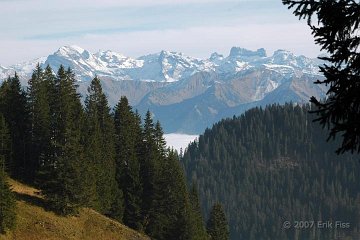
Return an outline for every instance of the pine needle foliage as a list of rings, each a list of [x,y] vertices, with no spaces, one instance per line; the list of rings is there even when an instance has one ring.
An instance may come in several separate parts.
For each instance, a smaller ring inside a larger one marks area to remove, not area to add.
[[[347,152],[356,153],[360,153],[360,52],[359,48],[360,44],[359,26],[360,22],[360,2],[352,0],[283,0],[283,4],[287,5],[289,9],[294,9],[293,13],[301,19],[306,19],[312,31],[316,43],[321,46],[321,50],[325,51],[329,56],[319,58],[326,61],[324,65],[320,67],[320,72],[324,74],[325,80],[317,80],[316,84],[323,84],[328,86],[327,97],[324,101],[312,97],[311,102],[318,108],[312,111],[319,116],[314,120],[320,123],[324,127],[330,129],[328,140],[333,139],[338,135],[341,135],[342,141],[335,153],[341,154]]]

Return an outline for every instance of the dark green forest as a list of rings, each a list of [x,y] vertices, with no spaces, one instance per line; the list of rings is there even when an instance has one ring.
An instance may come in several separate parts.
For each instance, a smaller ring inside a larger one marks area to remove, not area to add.
[[[15,199],[10,189],[10,187],[6,180],[7,179],[7,175],[5,171],[5,159],[9,157],[10,149],[10,137],[5,121],[4,117],[0,115],[0,234],[4,233],[5,231],[14,227],[16,219],[15,221],[16,216],[15,209]]]
[[[244,239],[248,240],[255,239],[325,239],[358,239],[360,223],[360,170],[359,155],[338,155],[334,153],[342,142],[334,141],[326,142],[328,131],[320,127],[318,123],[312,122],[316,115],[309,113],[312,107],[289,104],[284,106],[274,105],[269,106],[264,109],[260,108],[251,109],[242,115],[221,121],[209,129],[194,142],[189,145],[182,159],[189,182],[196,182],[198,186],[203,213],[209,213],[214,203],[219,202],[223,204],[225,212],[229,219],[231,239],[235,240]],[[328,221],[332,226],[317,226],[318,222],[322,223]],[[348,225],[341,227],[335,225],[337,221]],[[283,225],[285,221],[290,222],[290,226]]]
[[[72,71],[61,66],[56,75],[49,66],[44,69],[37,65],[26,88],[22,87],[17,74],[3,81],[0,88],[0,234],[16,226],[15,205],[15,198],[7,181],[8,176],[32,186],[39,188],[46,201],[45,208],[61,215],[76,215],[81,207],[89,207],[155,239],[208,239],[208,235],[202,215],[197,190],[193,187],[189,192],[186,182],[185,174],[176,151],[166,147],[161,124],[153,121],[149,110],[144,119],[130,106],[126,97],[121,97],[114,109],[110,109],[106,96],[102,89],[100,80],[96,77],[92,80],[83,104],[77,91],[76,78]]]
[[[46,199],[46,208],[60,215],[76,215],[80,207],[89,207],[155,239],[192,239],[196,240],[219,239],[273,239],[334,239],[345,236],[354,239],[358,238],[360,218],[360,164],[358,156],[349,154],[338,155],[334,152],[340,144],[338,140],[326,142],[328,131],[312,121],[317,115],[309,113],[311,106],[301,106],[293,104],[279,105],[251,109],[241,116],[220,121],[189,145],[181,158],[176,151],[167,148],[160,122],[154,122],[149,111],[143,119],[129,104],[126,97],[121,97],[114,109],[110,108],[97,76],[92,80],[83,104],[77,90],[76,79],[71,69],[60,68],[55,75],[50,67],[43,69],[37,66],[26,88],[22,87],[17,74],[4,80],[0,87],[0,167],[0,233],[16,227],[15,199],[6,180],[9,176],[17,180],[39,188]],[[318,223],[333,223],[328,227]],[[291,226],[284,226],[286,220]]]

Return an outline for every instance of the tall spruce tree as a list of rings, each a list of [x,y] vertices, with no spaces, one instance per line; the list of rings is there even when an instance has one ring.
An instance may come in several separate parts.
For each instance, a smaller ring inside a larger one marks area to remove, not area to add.
[[[88,160],[91,165],[91,170],[95,184],[95,199],[91,205],[97,210],[105,214],[111,214],[112,207],[115,201],[118,196],[117,191],[119,191],[115,176],[116,171],[115,164],[115,140],[114,123],[106,97],[102,90],[100,79],[95,77],[92,81],[88,89],[88,95],[85,100],[86,122],[85,132],[86,134],[85,141],[87,162]],[[119,213],[112,213],[117,216]]]
[[[161,125],[159,121],[157,121],[155,125],[154,133],[156,145],[158,150],[161,155],[161,157],[165,157],[166,155],[166,151],[167,151],[166,147],[166,143],[165,139],[163,135],[164,133],[162,129]]]
[[[141,210],[142,202],[142,184],[140,176],[140,164],[139,160],[140,154],[140,147],[142,143],[141,126],[141,122],[130,106],[126,97],[122,97],[115,108],[115,113],[114,117],[115,121],[116,141],[116,156],[117,170],[116,179],[124,194],[124,206],[125,204],[123,222],[128,226],[137,230],[143,231]]]
[[[159,121],[154,125],[150,112],[147,111],[144,121],[143,134],[140,163],[141,169],[141,174],[143,186],[143,206],[144,228],[146,233],[151,237],[155,239],[192,239],[192,233],[190,229],[191,221],[190,213],[191,209],[183,170],[180,164],[179,157],[176,151],[170,149],[166,149],[166,143],[163,136],[163,132]]]
[[[16,206],[15,199],[12,192],[11,192],[9,184],[7,182],[7,175],[5,171],[5,159],[11,157],[11,148],[10,150],[11,141],[10,137],[5,121],[4,117],[0,113],[0,234],[1,234],[14,227],[16,218],[15,209]]]
[[[28,102],[30,117],[30,139],[29,162],[28,173],[30,181],[33,182],[35,177],[39,170],[41,163],[47,156],[50,149],[51,127],[51,107],[54,84],[55,84],[55,77],[52,72],[52,70],[48,65],[45,71],[38,64],[32,75],[32,77],[28,83]]]
[[[159,171],[155,183],[155,195],[153,208],[151,212],[152,213],[148,229],[149,229],[149,234],[156,239],[192,239],[190,228],[190,216],[189,214],[191,210],[188,195],[184,173],[180,163],[178,155],[176,151],[169,149],[167,149],[165,158],[159,163]]]
[[[225,214],[221,204],[219,203],[215,203],[211,211],[209,219],[207,223],[207,231],[210,236],[211,240],[226,240],[230,239],[229,233],[229,229]]]
[[[7,162],[8,169],[11,176],[17,179],[24,180],[28,180],[27,172],[28,166],[27,151],[29,131],[28,125],[29,121],[29,116],[27,106],[27,100],[25,91],[21,87],[18,75],[15,73],[14,77],[10,77],[1,84],[0,91],[0,111],[4,116],[9,128],[12,142],[11,146],[16,147],[16,151],[12,151],[12,156]]]
[[[54,111],[51,125],[52,129],[51,144],[49,154],[42,166],[43,180],[41,188],[44,194],[49,202],[52,209],[58,213],[64,215],[76,213],[78,207],[83,205],[87,202],[89,198],[87,177],[89,174],[85,159],[81,130],[84,123],[84,115],[79,95],[76,91],[75,77],[69,68],[66,72],[62,65],[60,66],[55,83],[56,100],[54,103]]]
[[[204,221],[202,216],[200,202],[197,189],[196,182],[193,181],[189,193],[190,206],[191,210],[190,215],[190,235],[192,240],[206,240],[209,238],[205,228]]]
[[[159,168],[159,153],[155,138],[155,130],[153,120],[150,111],[147,111],[144,121],[143,134],[142,132],[143,138],[141,150],[141,154],[140,169],[143,186],[142,203],[143,201],[142,208],[144,222],[143,222],[146,234],[151,232],[149,224],[151,223],[153,218],[156,213],[155,206],[156,191],[155,190],[156,180]]]

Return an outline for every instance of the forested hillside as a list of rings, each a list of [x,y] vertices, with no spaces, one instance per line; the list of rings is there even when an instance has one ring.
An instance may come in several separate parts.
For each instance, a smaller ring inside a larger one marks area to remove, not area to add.
[[[327,133],[316,123],[312,122],[314,115],[308,113],[310,106],[303,107],[291,104],[285,106],[273,105],[269,106],[264,109],[258,108],[253,109],[238,117],[224,120],[216,124],[199,137],[198,141],[191,143],[185,152],[182,160],[187,174],[188,180],[197,182],[204,212],[208,213],[212,205],[217,201],[223,203],[227,216],[229,216],[231,239],[235,240],[244,239],[339,239],[339,236],[349,236],[341,239],[357,239],[360,225],[360,172],[359,155],[338,155],[334,153],[339,143],[335,141],[326,142]],[[296,226],[297,221],[315,221],[313,226]],[[328,221],[333,224],[329,227],[321,227],[316,224]],[[344,227],[335,226],[337,221],[348,224]],[[283,225],[285,221],[289,221],[290,226]]]
[[[131,108],[126,97],[121,97],[114,109],[110,109],[106,96],[102,89],[99,78],[95,77],[89,86],[84,105],[81,104],[81,97],[77,92],[77,82],[72,70],[60,66],[56,76],[48,65],[44,70],[38,65],[29,81],[27,89],[23,89],[16,74],[3,81],[0,88],[0,234],[16,228],[15,195],[11,192],[7,181],[8,175],[12,178],[39,188],[43,202],[42,207],[55,213],[60,216],[79,215],[85,207],[107,216],[155,239],[208,239],[201,213],[196,191],[189,192],[177,152],[166,147],[160,122],[154,122],[149,111],[143,121],[138,113]]]

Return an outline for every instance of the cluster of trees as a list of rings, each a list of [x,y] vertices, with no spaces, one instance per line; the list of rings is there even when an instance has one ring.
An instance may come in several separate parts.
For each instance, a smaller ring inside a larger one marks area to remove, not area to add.
[[[5,81],[4,81],[0,87],[0,234],[1,234],[15,226],[16,212],[15,197],[13,193],[11,192],[10,187],[7,181],[8,176],[7,172],[14,172],[17,167],[23,174],[23,170],[21,164],[24,160],[22,153],[25,153],[25,135],[22,134],[26,132],[25,123],[27,120],[24,106],[26,105],[26,95],[22,90],[16,74],[14,77],[10,77]],[[18,146],[17,151],[13,151],[14,146]],[[22,119],[22,114],[24,114],[24,119]],[[9,130],[13,128],[13,132]]]
[[[338,155],[333,152],[340,141],[326,142],[327,132],[318,125],[313,123],[315,116],[309,113],[311,106],[301,106],[290,104],[284,106],[272,105],[263,109],[259,108],[251,109],[239,117],[223,120],[216,124],[199,137],[198,141],[192,143],[185,152],[182,159],[189,182],[194,181],[198,182],[201,205],[205,213],[209,211],[216,201],[224,203],[226,213],[229,218],[231,239],[333,239],[337,236],[348,236],[359,233],[360,225],[360,164],[357,156],[348,154]],[[333,222],[338,221],[349,223],[350,227],[345,229],[335,228],[283,228],[283,221],[288,221],[293,224],[297,221],[327,221]]]
[[[7,182],[7,176],[5,170],[5,159],[9,158],[10,148],[10,138],[8,130],[5,121],[4,117],[0,115],[0,234],[4,233],[5,231],[14,227],[15,223],[15,200]]]
[[[4,225],[0,230],[12,226],[14,215],[3,210],[2,204],[9,206],[8,211],[13,213],[14,199],[6,182],[5,167],[11,177],[40,188],[50,209],[61,215],[76,214],[80,207],[90,207],[125,224],[134,229],[147,234],[154,239],[208,239],[209,235],[206,230],[201,213],[199,200],[195,185],[188,191],[184,174],[177,152],[167,148],[160,122],[154,123],[149,111],[143,121],[137,112],[133,111],[126,98],[122,96],[112,112],[109,106],[106,96],[102,90],[100,81],[96,76],[91,82],[83,106],[77,88],[75,77],[71,70],[61,66],[55,76],[49,66],[43,69],[38,65],[28,83],[27,92],[21,88],[18,76],[10,77],[1,84],[0,91],[0,111],[2,115],[1,130],[1,166],[3,166],[0,178],[1,189],[0,214],[6,214],[6,218],[0,218]],[[219,228],[216,220],[210,229]],[[221,223],[226,230],[226,220]]]

